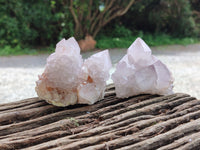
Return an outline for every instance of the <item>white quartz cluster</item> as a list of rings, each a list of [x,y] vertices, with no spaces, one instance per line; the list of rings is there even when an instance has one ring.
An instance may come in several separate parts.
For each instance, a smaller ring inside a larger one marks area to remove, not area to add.
[[[116,67],[116,71],[113,73],[112,77],[115,87],[117,97],[125,98],[128,97],[135,95],[142,94],[146,93],[153,94],[165,95],[173,93],[172,91],[173,85],[173,79],[171,73],[165,64],[164,64],[154,56],[152,54],[151,50],[147,45],[141,38],[137,38],[134,42],[128,49],[127,53],[119,62]]]
[[[82,56],[80,54],[80,49],[78,44],[73,37],[67,40],[63,39],[56,46],[55,53],[51,54],[47,59],[47,63],[43,74],[39,75],[39,79],[36,83],[36,91],[39,97],[40,98],[46,100],[47,102],[57,106],[64,106],[73,105],[78,103],[85,104],[92,104],[96,102],[104,97],[104,93],[106,86],[106,82],[109,78],[109,71],[112,66],[108,50],[103,51],[95,54],[83,62]]]

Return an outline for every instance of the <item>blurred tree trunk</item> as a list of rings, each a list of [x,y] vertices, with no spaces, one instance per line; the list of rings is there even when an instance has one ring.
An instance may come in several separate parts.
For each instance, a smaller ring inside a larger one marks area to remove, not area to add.
[[[192,6],[192,11],[195,21],[198,25],[200,28],[200,1],[198,0],[190,0],[191,8]]]
[[[86,37],[86,35],[91,35],[94,39],[98,33],[104,26],[117,17],[124,15],[129,9],[133,4],[136,0],[131,0],[127,1],[123,0],[79,0],[73,1],[75,0],[70,0],[70,4],[69,8],[74,20],[75,24],[75,34],[74,36],[78,39],[82,39]]]

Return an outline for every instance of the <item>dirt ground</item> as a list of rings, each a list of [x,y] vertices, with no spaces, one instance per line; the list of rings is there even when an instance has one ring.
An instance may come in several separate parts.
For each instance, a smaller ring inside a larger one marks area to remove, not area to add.
[[[4,57],[0,57],[0,103],[5,103],[9,102],[16,101],[23,99],[37,96],[34,89],[35,87],[35,82],[37,79],[37,75],[43,72],[46,61],[47,55],[41,55],[37,56],[18,56]],[[172,73],[175,80],[174,85],[174,92],[185,93],[189,94],[200,99],[200,44],[192,44],[194,45],[182,46],[178,45],[166,46],[152,47],[152,53],[168,66]],[[112,60],[113,66],[121,59],[126,52],[126,49],[110,49],[110,55]],[[83,53],[83,58],[87,58],[94,53],[100,50],[95,50],[97,51]],[[114,70],[114,66],[111,71],[112,73]],[[112,82],[110,79],[108,82]]]

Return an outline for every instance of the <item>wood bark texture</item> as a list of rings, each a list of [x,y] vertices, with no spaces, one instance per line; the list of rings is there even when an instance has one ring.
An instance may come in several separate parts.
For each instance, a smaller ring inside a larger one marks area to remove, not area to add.
[[[200,100],[199,100],[186,94],[178,93],[168,96],[148,95],[139,95],[124,99],[116,98],[113,85],[108,85],[105,98],[93,105],[76,105],[63,108],[53,106],[37,98],[28,99],[17,102],[0,105],[0,150],[12,150],[16,149],[25,150],[55,150],[59,149],[64,150],[76,150],[80,149],[87,150],[98,150],[102,149],[109,150],[117,149],[124,150],[152,150],[156,149],[163,150],[172,150],[176,149],[185,150],[200,150]]]

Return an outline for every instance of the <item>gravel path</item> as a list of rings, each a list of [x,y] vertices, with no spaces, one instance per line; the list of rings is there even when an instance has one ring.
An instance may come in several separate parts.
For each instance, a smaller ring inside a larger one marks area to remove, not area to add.
[[[39,56],[22,56],[4,57],[0,57],[0,103],[5,103],[9,102],[16,101],[23,99],[37,96],[34,89],[35,87],[35,82],[37,79],[37,75],[42,73],[43,71],[47,56],[48,55],[41,55]],[[180,92],[189,94],[200,99],[200,44],[195,44],[193,45],[185,46],[181,46],[177,45],[169,46],[153,47],[152,50],[154,55],[156,56],[168,66],[174,76],[175,82],[174,92]],[[126,53],[126,49],[111,49],[110,53],[113,64],[116,64],[122,57]],[[83,53],[83,58],[86,58],[98,51]],[[111,71],[112,72],[114,71],[114,67]]]

